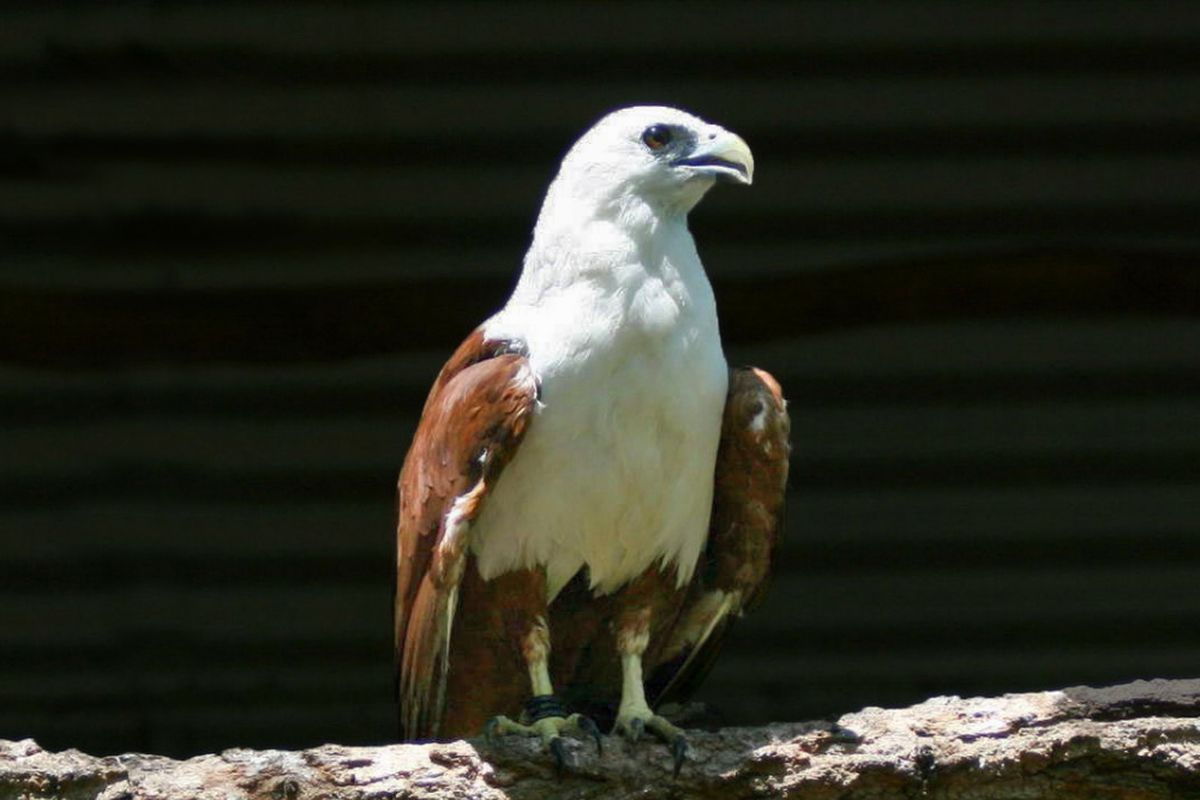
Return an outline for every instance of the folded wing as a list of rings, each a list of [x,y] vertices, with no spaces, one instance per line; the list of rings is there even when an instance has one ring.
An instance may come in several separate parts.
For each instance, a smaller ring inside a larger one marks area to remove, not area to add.
[[[710,670],[731,621],[759,602],[766,587],[780,526],[788,472],[790,422],[780,387],[770,374],[757,368],[738,368],[730,371],[729,389],[716,465],[713,507],[706,549],[685,598],[684,605],[655,665],[649,671],[648,691],[652,704],[689,697]]]
[[[524,356],[511,342],[486,340],[478,330],[462,344],[439,374],[429,395],[398,481],[396,580],[394,600],[394,646],[401,735],[409,739],[437,737],[445,703],[450,644],[460,584],[469,557],[469,531],[500,474],[518,448],[537,400],[537,385]]]

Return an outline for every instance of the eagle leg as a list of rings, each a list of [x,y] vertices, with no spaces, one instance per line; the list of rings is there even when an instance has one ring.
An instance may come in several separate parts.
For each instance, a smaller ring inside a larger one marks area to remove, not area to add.
[[[596,742],[598,754],[602,754],[602,739],[599,729],[591,719],[579,713],[567,714],[562,704],[554,694],[548,668],[549,650],[549,630],[544,617],[537,617],[521,640],[521,649],[529,670],[532,695],[526,704],[520,722],[503,715],[494,717],[486,723],[484,734],[489,743],[497,735],[512,734],[540,738],[555,758],[556,770],[561,772],[565,764],[565,747],[562,734],[577,733],[591,737]]]
[[[621,698],[613,731],[613,735],[622,735],[635,744],[647,729],[670,747],[673,759],[673,775],[678,776],[688,751],[687,739],[682,730],[664,718],[654,713],[646,700],[643,673],[642,659],[649,642],[650,609],[646,607],[619,616],[616,633],[617,649],[621,659],[622,679]]]

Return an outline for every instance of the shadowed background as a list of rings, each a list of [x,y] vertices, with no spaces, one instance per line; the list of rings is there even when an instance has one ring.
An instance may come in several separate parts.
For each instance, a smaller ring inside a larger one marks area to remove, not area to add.
[[[795,454],[786,534],[767,604],[739,627],[701,696],[737,723],[809,718],[947,693],[987,693],[1198,674],[1200,612],[1200,15],[1191,3],[940,1],[758,3],[357,3],[232,0],[221,2],[8,3],[0,38],[0,736],[106,753],[137,750],[183,755],[232,747],[386,742],[392,734],[390,616],[393,483],[427,388],[445,356],[511,287],[543,191],[569,142],[607,109],[642,101],[680,105],[744,135],[757,154],[755,187],[717,190],[693,215],[693,228],[716,289],[731,363],[758,363],[778,376],[791,400]]]

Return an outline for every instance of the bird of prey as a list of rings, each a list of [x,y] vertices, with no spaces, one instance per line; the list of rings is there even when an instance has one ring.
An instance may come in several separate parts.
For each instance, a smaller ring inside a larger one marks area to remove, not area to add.
[[[689,212],[715,183],[750,184],[754,166],[749,146],[736,134],[677,109],[643,105],[603,116],[566,154],[543,203],[517,285],[507,303],[464,341],[437,375],[399,477],[394,632],[401,735],[415,741],[488,733],[540,736],[562,766],[564,732],[599,735],[594,720],[615,714],[613,732],[635,742],[647,730],[671,746],[677,771],[688,747],[682,730],[653,710],[664,699],[685,698],[708,670],[728,623],[759,598],[769,571],[786,482],[789,423],[779,385],[761,369],[729,369],[722,351],[714,296],[686,221]]]

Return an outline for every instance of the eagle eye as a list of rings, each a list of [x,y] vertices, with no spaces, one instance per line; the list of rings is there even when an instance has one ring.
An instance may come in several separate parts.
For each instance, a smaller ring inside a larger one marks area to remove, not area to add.
[[[651,151],[658,151],[669,145],[673,138],[673,134],[671,130],[668,126],[660,124],[655,124],[646,129],[642,135],[642,141]]]

